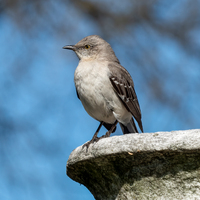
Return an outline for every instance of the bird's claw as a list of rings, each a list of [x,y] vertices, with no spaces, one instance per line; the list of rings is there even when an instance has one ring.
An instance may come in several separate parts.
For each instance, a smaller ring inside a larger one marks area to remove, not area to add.
[[[93,139],[85,143],[82,147],[83,150],[86,146],[86,152],[88,152],[88,149],[91,143],[92,145],[95,141],[95,143],[99,141],[100,139],[109,137],[110,136],[109,132],[109,131],[105,133],[107,134],[100,136],[102,137],[98,137],[92,138]]]

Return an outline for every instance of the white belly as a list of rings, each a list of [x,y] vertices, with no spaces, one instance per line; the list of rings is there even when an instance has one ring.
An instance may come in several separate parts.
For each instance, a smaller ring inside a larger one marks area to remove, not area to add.
[[[116,119],[124,124],[125,121],[130,122],[131,115],[124,107],[122,103],[117,96],[114,91],[108,76],[108,68],[104,68],[106,63],[97,66],[94,62],[87,62],[87,65],[84,64],[84,62],[80,62],[75,72],[74,78],[77,91],[80,99],[84,107],[88,114],[94,118],[99,121],[103,121],[107,123],[114,123]],[[127,112],[128,114],[128,120],[123,117],[127,117]]]

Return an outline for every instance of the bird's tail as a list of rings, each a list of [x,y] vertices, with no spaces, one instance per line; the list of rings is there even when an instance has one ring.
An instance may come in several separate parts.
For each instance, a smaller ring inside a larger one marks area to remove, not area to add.
[[[132,117],[131,120],[126,126],[121,123],[119,123],[122,130],[123,134],[134,133],[138,133],[138,131],[134,121]]]

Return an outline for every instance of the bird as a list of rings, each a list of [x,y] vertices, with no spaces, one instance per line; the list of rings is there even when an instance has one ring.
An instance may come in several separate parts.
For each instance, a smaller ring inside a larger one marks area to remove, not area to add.
[[[89,145],[100,140],[100,139],[108,137],[116,130],[117,123],[119,123],[122,130],[123,134],[134,133],[138,133],[138,130],[135,124],[134,120],[136,120],[141,131],[143,132],[143,127],[141,119],[141,111],[136,93],[134,87],[134,83],[128,71],[121,65],[110,44],[97,35],[91,35],[84,38],[74,45],[67,45],[62,48],[64,49],[73,50],[79,58],[79,63],[74,74],[74,79],[77,96],[80,100],[84,108],[90,116],[100,122],[100,123],[94,135],[91,140],[82,146],[88,149]],[[105,135],[98,137],[98,133],[103,125],[108,130]]]

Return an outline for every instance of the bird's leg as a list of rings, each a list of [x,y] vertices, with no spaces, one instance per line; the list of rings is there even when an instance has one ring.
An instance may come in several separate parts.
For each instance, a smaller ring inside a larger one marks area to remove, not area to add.
[[[116,126],[118,122],[117,120],[116,120],[109,131],[107,131],[105,135],[104,135],[97,139],[100,140],[102,138],[104,138],[109,137],[111,133],[112,133]]]
[[[93,134],[93,138],[88,142],[84,144],[82,148],[86,147],[88,150],[89,145],[95,142],[96,140],[96,143],[99,139],[97,136],[99,131],[102,126],[104,122],[100,122],[100,124],[97,129],[94,135]]]
[[[100,122],[100,124],[95,133],[93,136],[93,138],[91,140],[92,143],[95,142],[98,137],[97,138],[98,133],[104,122]]]

